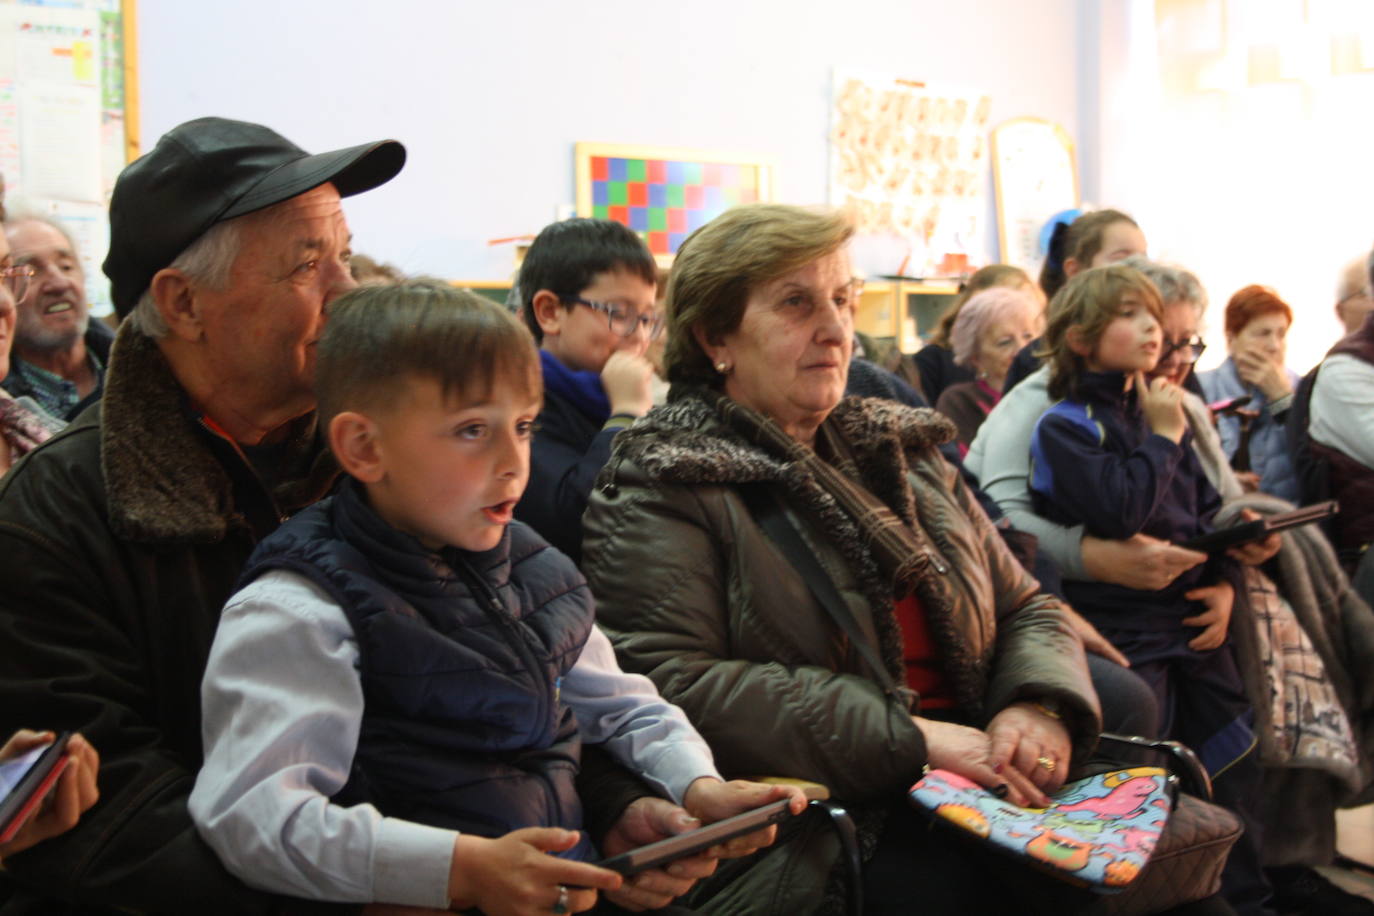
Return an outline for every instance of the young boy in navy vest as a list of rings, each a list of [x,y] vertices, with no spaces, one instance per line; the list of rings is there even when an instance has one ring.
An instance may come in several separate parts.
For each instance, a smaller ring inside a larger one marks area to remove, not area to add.
[[[576,562],[581,562],[582,518],[596,477],[609,459],[614,436],[652,408],[653,367],[645,356],[650,343],[662,333],[663,317],[656,303],[657,268],[652,255],[636,232],[616,221],[578,218],[550,224],[540,232],[525,255],[517,282],[525,322],[538,343],[546,393],[532,448],[529,496],[517,507],[517,515]]]
[[[298,897],[516,913],[578,912],[594,906],[598,891],[619,889],[621,876],[587,863],[598,855],[581,831],[581,806],[573,784],[582,742],[602,743],[621,763],[702,820],[714,820],[785,796],[804,806],[799,791],[719,779],[707,746],[678,709],[662,700],[648,679],[620,672],[609,642],[593,624],[592,597],[574,564],[511,515],[524,490],[541,391],[538,359],[528,333],[503,309],[465,292],[419,285],[362,289],[336,301],[318,351],[316,377],[320,424],[347,476],[336,494],[290,520],[259,545],[221,619],[202,687],[206,759],[189,803],[196,826],[232,872],[251,885]]]

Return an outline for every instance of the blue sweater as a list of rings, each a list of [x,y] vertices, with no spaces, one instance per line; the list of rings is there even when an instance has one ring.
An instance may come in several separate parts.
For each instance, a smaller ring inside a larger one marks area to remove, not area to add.
[[[1133,393],[1124,391],[1126,376],[1121,372],[1085,373],[1080,386],[1082,400],[1063,400],[1053,405],[1039,420],[1032,435],[1030,488],[1035,511],[1051,521],[1068,526],[1083,524],[1090,535],[1107,539],[1126,539],[1138,532],[1177,543],[1209,530],[1220,500],[1190,446],[1190,432],[1177,444],[1151,431]],[[1074,607],[1099,626],[1116,629],[1143,630],[1181,629],[1179,619],[1198,613],[1200,605],[1183,597],[1186,592],[1217,579],[1223,559],[1190,569],[1159,592],[1144,592],[1102,582],[1065,582],[1065,595]]]

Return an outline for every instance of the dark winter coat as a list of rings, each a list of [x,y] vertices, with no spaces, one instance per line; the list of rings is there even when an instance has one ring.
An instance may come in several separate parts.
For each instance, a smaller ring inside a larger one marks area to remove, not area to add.
[[[584,569],[598,600],[598,621],[613,639],[625,668],[650,675],[666,698],[683,707],[713,748],[719,767],[728,774],[783,774],[823,782],[842,800],[895,799],[920,773],[926,759],[924,742],[907,709],[888,698],[798,574],[752,517],[738,488],[745,483],[772,482],[787,502],[787,514],[832,580],[867,637],[900,682],[901,640],[887,589],[856,528],[809,475],[758,450],[722,424],[706,401],[690,396],[656,409],[621,436],[587,513]],[[941,560],[917,587],[961,714],[978,726],[1019,698],[1054,697],[1068,710],[1078,753],[1092,746],[1098,727],[1098,709],[1078,641],[1059,608],[1013,558],[954,470],[934,448],[954,432],[948,422],[930,410],[912,410],[890,402],[846,398],[834,411],[872,492],[913,523]]]
[[[109,906],[162,913],[245,914],[271,912],[281,903],[232,879],[194,829],[185,805],[202,758],[199,701],[201,677],[220,613],[253,546],[285,517],[320,498],[337,476],[337,467],[316,440],[313,415],[299,422],[284,455],[280,486],[268,493],[233,446],[190,415],[181,389],[155,343],[126,324],[118,334],[102,400],[63,432],[25,457],[0,483],[0,734],[21,726],[81,730],[101,754],[100,800],[70,832],[6,859],[3,879],[20,888],[3,913],[68,913],[52,897],[90,905],[74,912],[108,912]]]
[[[612,638],[624,668],[651,676],[665,697],[682,707],[710,744],[723,774],[792,776],[824,784],[858,816],[861,846],[871,849],[887,808],[906,804],[902,793],[920,776],[927,760],[923,735],[910,716],[915,710],[884,691],[867,664],[753,516],[740,488],[763,482],[784,499],[786,520],[798,531],[896,682],[902,683],[902,642],[889,589],[852,521],[802,467],[773,458],[724,425],[706,400],[689,394],[653,411],[619,438],[584,518],[584,569],[598,599],[598,622]],[[1012,556],[954,468],[935,448],[953,436],[953,426],[935,412],[876,399],[846,398],[832,411],[869,490],[895,510],[934,553],[916,590],[944,663],[947,685],[958,704],[956,716],[979,727],[1017,699],[1053,698],[1062,704],[1078,756],[1093,746],[1101,719],[1079,641],[1054,598],[1045,594]],[[833,909],[838,902],[838,848],[829,832],[806,837],[763,861],[730,886],[737,894],[719,912],[798,913]]]

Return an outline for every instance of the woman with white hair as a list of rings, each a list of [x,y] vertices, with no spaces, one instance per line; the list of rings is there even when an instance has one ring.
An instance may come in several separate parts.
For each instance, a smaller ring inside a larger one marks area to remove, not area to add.
[[[994,287],[977,293],[965,302],[951,329],[950,338],[956,364],[970,368],[977,374],[975,380],[950,386],[939,397],[935,408],[954,421],[958,429],[958,442],[961,455],[966,453],[984,419],[1000,399],[1007,373],[1017,353],[1039,335],[1043,322],[1041,304],[1018,288]]]

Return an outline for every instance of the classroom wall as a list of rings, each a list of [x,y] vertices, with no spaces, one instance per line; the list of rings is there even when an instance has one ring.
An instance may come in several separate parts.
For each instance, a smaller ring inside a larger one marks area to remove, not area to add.
[[[405,171],[387,187],[348,202],[356,249],[414,271],[466,279],[505,279],[513,265],[510,247],[490,248],[487,239],[535,232],[573,202],[572,146],[578,140],[750,151],[777,160],[776,197],[790,203],[825,201],[830,80],[835,65],[990,91],[994,122],[1023,114],[1047,118],[1077,132],[1080,105],[1096,103],[1079,93],[1079,19],[1095,10],[1098,0],[966,0],[945,4],[890,0],[761,0],[693,0],[689,3],[611,0],[580,4],[543,0],[501,4],[463,0],[240,0],[232,4],[142,0],[138,3],[143,145],[149,149],[159,135],[186,119],[213,114],[266,122],[311,151],[391,136],[406,142],[411,156]],[[997,250],[989,181],[988,251]]]

